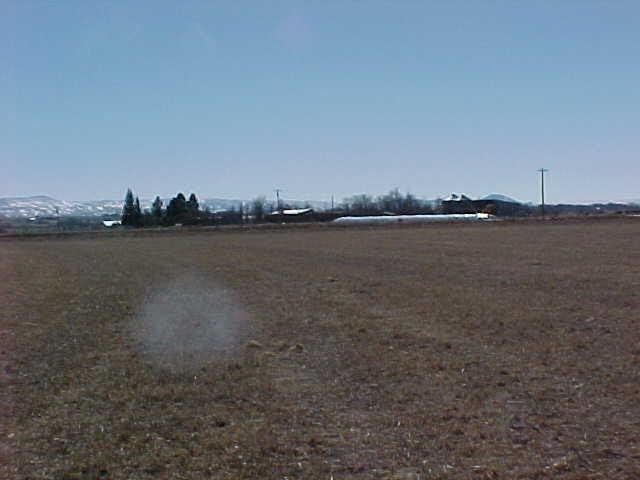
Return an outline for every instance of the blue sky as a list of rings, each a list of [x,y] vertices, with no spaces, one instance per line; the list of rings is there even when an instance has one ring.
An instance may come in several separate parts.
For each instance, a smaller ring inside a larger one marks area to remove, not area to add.
[[[547,199],[556,202],[640,198],[640,3],[636,1],[377,1],[238,2],[86,1],[4,1],[0,2],[0,196],[44,194],[67,200],[120,198],[128,186],[142,197],[194,191],[202,197],[251,198],[281,188],[287,198],[320,200],[360,193],[380,194],[396,187],[427,199],[459,191],[475,197],[496,191],[527,201],[538,201],[537,167],[548,167]]]

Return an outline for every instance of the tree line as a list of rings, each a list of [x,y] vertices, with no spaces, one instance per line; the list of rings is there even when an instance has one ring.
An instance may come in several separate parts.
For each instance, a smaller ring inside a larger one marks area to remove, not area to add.
[[[129,188],[125,196],[121,219],[123,225],[135,227],[183,225],[205,225],[259,223],[275,219],[270,213],[295,207],[284,202],[279,205],[269,204],[264,196],[256,197],[246,206],[241,204],[224,211],[211,212],[208,208],[202,210],[196,195],[192,192],[187,199],[183,193],[179,193],[169,201],[165,208],[162,199],[157,195],[149,209],[142,210],[139,199]],[[434,213],[432,202],[419,199],[409,193],[404,194],[397,189],[393,189],[389,193],[376,197],[363,194],[346,198],[334,208],[324,213],[335,213],[334,216],[345,215],[421,214]],[[333,215],[325,215],[326,219],[330,219]]]
[[[171,198],[165,208],[163,200],[157,195],[149,209],[142,210],[138,196],[134,195],[132,189],[127,189],[121,216],[122,225],[134,227],[187,225],[206,225],[241,224],[247,222],[252,212],[251,219],[257,218],[261,222],[266,214],[266,207],[261,200],[265,197],[259,197],[252,202],[252,210],[245,209],[243,205],[234,206],[227,210],[212,212],[209,208],[201,209],[196,195],[192,192],[187,199],[183,193],[178,193],[175,197]]]
[[[433,202],[425,200],[419,199],[410,193],[404,194],[396,188],[384,195],[376,197],[364,194],[356,195],[347,198],[339,205],[339,209],[350,215],[378,215],[393,214],[397,215],[428,214],[434,213],[434,207]]]

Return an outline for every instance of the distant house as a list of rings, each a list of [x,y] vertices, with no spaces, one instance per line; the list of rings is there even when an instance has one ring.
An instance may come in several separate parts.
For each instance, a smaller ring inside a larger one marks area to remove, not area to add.
[[[441,204],[443,214],[466,214],[475,213],[478,211],[472,199],[463,194],[458,195],[453,192],[450,196],[443,200]]]
[[[313,221],[314,217],[314,210],[311,208],[304,208],[302,209],[286,209],[279,211],[275,211],[267,215],[266,218],[269,221],[273,222],[277,222],[281,219],[286,222]]]
[[[515,201],[510,201],[509,197],[496,198],[492,196],[486,198],[474,200],[463,194],[451,194],[448,198],[442,201],[442,212],[445,214],[458,214],[487,213],[498,216],[525,216],[530,214],[530,210],[527,206]]]
[[[121,220],[103,220],[102,223],[104,227],[111,228],[117,227],[121,225]]]

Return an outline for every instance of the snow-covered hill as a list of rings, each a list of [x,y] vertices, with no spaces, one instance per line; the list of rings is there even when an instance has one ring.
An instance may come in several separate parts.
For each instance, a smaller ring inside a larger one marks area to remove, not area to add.
[[[31,217],[64,216],[97,216],[118,214],[122,211],[123,200],[63,201],[47,196],[41,196],[0,198],[0,217],[20,217],[27,218]],[[250,208],[251,202],[246,200],[232,199],[209,198],[200,200],[200,207],[203,211],[206,207],[212,211],[238,208],[244,202],[246,208]],[[327,202],[311,201],[307,202],[299,201],[283,200],[284,203],[293,207],[309,205],[317,210],[327,208]],[[153,200],[147,199],[140,199],[142,210],[150,208]],[[170,199],[163,199],[165,209]]]
[[[110,200],[96,201],[82,201],[84,202],[59,200],[46,196],[34,196],[30,197],[20,197],[0,198],[0,216],[11,217],[62,216],[100,216],[104,214],[111,214],[119,212],[122,207],[122,202]]]

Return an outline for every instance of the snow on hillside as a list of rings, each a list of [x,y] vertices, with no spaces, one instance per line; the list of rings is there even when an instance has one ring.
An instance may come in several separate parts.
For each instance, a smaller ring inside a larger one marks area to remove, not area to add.
[[[0,216],[11,217],[19,217],[54,216],[58,215],[65,216],[73,215],[84,216],[99,216],[103,214],[111,214],[119,212],[122,207],[122,202],[118,202],[110,200],[98,201],[91,201],[83,202],[58,200],[47,196],[34,196],[30,197],[22,197],[0,198]]]
[[[12,197],[0,198],[0,217],[20,217],[27,218],[31,217],[64,216],[97,216],[119,214],[122,210],[123,200],[64,201],[41,195],[28,197]],[[206,198],[200,200],[200,209],[207,208],[211,211],[229,210],[233,208],[238,209],[244,202],[245,208],[250,208],[251,201],[235,199]],[[328,207],[326,202],[311,201],[307,202],[286,200],[282,202],[293,207],[303,207],[307,204],[316,209],[323,209]],[[150,209],[153,200],[147,199],[140,199],[142,209]],[[162,201],[165,209],[170,199],[166,198]]]

